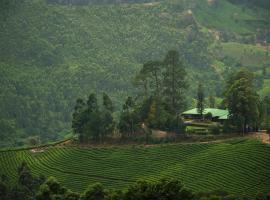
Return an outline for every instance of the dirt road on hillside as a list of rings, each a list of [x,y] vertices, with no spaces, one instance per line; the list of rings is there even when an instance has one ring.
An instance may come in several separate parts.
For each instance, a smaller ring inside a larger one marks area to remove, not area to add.
[[[270,134],[268,134],[264,132],[254,132],[256,133],[252,133],[248,135],[247,136],[247,137],[252,138],[254,138],[259,140],[266,144],[270,144]]]

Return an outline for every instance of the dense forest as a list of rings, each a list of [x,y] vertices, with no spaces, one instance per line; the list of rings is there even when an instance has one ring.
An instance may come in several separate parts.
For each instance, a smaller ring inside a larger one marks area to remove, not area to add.
[[[92,0],[71,1],[43,0],[1,0],[0,5],[0,99],[0,133],[2,147],[23,145],[33,137],[37,137],[43,142],[55,140],[65,137],[71,130],[72,113],[77,97],[84,98],[92,93],[99,94],[96,99],[102,99],[102,92],[108,93],[115,105],[113,115],[117,118],[121,117],[121,106],[128,96],[140,97],[141,91],[140,87],[134,87],[137,81],[134,77],[148,60],[160,60],[171,49],[177,50],[186,69],[188,89],[185,96],[189,99],[184,108],[194,107],[198,82],[204,82],[206,96],[214,96],[217,101],[221,101],[225,80],[229,74],[244,66],[255,73],[256,88],[262,97],[269,95],[270,67],[269,44],[269,1],[262,1],[185,1],[105,1],[99,2]]]

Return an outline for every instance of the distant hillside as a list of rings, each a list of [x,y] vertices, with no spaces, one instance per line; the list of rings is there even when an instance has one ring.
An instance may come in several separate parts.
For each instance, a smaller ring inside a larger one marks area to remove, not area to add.
[[[11,178],[11,182],[15,180],[18,167],[23,160],[27,162],[34,175],[55,176],[63,185],[72,190],[81,192],[90,184],[97,182],[101,182],[105,187],[117,189],[125,188],[139,179],[154,181],[164,178],[177,178],[182,181],[187,188],[191,189],[195,192],[203,191],[224,190],[241,198],[244,196],[252,199],[259,193],[264,193],[269,192],[270,184],[270,162],[269,158],[270,146],[256,141],[243,139],[214,144],[161,145],[145,147],[141,146],[133,147],[82,148],[78,147],[55,147],[33,150],[23,150],[0,152],[0,174],[4,174]]]
[[[131,3],[149,3],[156,2],[159,0],[46,0],[47,3],[57,4],[68,5],[81,5],[98,4],[114,4]]]
[[[129,95],[136,95],[137,91],[132,84],[134,77],[144,62],[153,59],[162,59],[170,48],[179,50],[188,72],[190,86],[187,95],[190,99],[195,96],[197,82],[203,82],[209,94],[220,97],[222,93],[222,84],[228,73],[242,67],[248,67],[256,73],[260,82],[258,88],[264,96],[269,94],[267,83],[270,78],[269,48],[265,45],[264,41],[269,38],[269,13],[267,9],[258,5],[252,6],[248,4],[233,4],[227,0],[213,1],[180,0],[146,1],[137,0],[123,1],[104,1],[100,4],[96,5],[94,0],[1,0],[0,5],[0,99],[0,132],[9,137],[9,141],[4,141],[0,145],[22,145],[24,140],[13,141],[14,135],[19,135],[22,140],[30,135],[39,135],[44,142],[62,137],[58,132],[64,132],[70,129],[71,114],[76,98],[83,97],[91,92],[101,93],[106,92],[111,95],[118,112],[124,99]],[[231,50],[248,44],[248,53],[236,49],[232,55]],[[74,2],[87,2],[87,4],[74,5]],[[188,106],[192,106],[192,101],[188,100]],[[253,47],[258,42],[261,47]],[[251,61],[250,54],[254,54]]]
[[[270,8],[270,4],[269,0],[228,0],[232,3],[236,4],[240,4],[252,6],[258,6],[264,8]]]

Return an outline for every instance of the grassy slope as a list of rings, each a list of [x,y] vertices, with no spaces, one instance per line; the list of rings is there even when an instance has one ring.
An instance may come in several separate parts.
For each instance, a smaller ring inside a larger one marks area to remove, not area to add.
[[[228,42],[230,43],[223,43],[222,45],[223,51],[225,55],[235,59],[239,62],[244,66],[247,67],[252,70],[255,71],[261,70],[263,66],[268,64],[270,67],[270,52],[263,48],[264,47],[250,45],[237,43],[233,42]]]
[[[269,79],[270,75],[270,52],[268,51],[264,48],[260,46],[256,46],[244,44],[241,44],[233,42],[228,42],[230,43],[223,43],[222,46],[222,53],[226,56],[232,58],[245,67],[252,71],[259,77],[263,80],[262,86],[259,91],[260,96],[265,96],[270,95]],[[262,74],[263,67],[266,67],[266,74],[264,78]]]
[[[198,5],[195,11],[196,16],[198,21],[204,26],[208,28],[213,29],[230,32],[236,34],[248,34],[256,32],[256,28],[268,26],[270,25],[268,20],[269,16],[269,11],[260,7],[254,6],[251,8],[244,5],[239,5],[233,4],[226,0],[218,0],[216,5],[210,5],[206,0],[202,0]]]
[[[259,93],[261,96],[265,96],[270,95],[270,79],[265,79],[263,84],[263,88],[259,91]]]
[[[42,153],[32,153],[28,150],[4,152],[0,152],[0,174],[4,173],[12,178],[16,178],[17,168],[22,160],[26,160],[35,174],[43,174],[47,176],[54,176],[58,179],[66,186],[76,191],[82,191],[87,185],[98,181],[110,188],[122,188],[141,178],[153,181],[165,177],[178,178],[182,180],[187,187],[196,191],[202,191],[218,189],[223,189],[231,193],[238,195],[246,194],[253,197],[256,193],[269,191],[270,187],[270,161],[269,159],[270,147],[257,141],[251,140],[237,140],[222,143],[210,144],[169,145],[148,147],[119,147],[97,148],[59,147],[49,149]]]

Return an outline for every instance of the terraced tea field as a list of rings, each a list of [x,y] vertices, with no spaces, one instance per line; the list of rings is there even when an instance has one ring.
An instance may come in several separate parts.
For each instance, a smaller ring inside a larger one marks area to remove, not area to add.
[[[227,141],[222,143],[202,144],[185,144],[163,145],[143,147],[144,146],[127,146],[95,148],[77,147],[51,147],[42,152],[34,153],[29,150],[4,151],[0,152],[0,174],[5,174],[15,180],[18,166],[24,159],[28,162],[34,174],[43,174],[46,176],[54,176],[64,185],[76,191],[81,191],[85,189],[87,185],[96,182],[100,182],[109,188],[123,188],[139,179],[143,179],[154,181],[163,177],[178,178],[189,188],[195,191],[204,191],[218,189],[223,189],[231,193],[242,196],[244,194],[253,196],[259,192],[263,192],[270,191],[270,146],[255,140],[237,140],[235,141]]]

